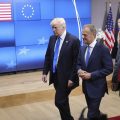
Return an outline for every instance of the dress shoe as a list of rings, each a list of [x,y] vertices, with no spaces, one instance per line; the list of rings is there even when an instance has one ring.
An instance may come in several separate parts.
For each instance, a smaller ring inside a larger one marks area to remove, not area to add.
[[[107,118],[107,114],[102,114],[104,113],[100,114],[100,116],[98,117],[87,119],[90,120],[109,120]]]
[[[74,119],[71,115],[71,119],[69,120],[74,120]]]
[[[77,120],[89,120],[86,118],[80,118]]]
[[[99,120],[109,120],[107,118],[107,114],[101,113],[100,114]]]

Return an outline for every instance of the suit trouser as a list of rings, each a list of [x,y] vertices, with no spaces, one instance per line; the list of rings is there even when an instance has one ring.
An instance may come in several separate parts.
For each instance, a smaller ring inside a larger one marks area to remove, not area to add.
[[[60,115],[62,120],[74,120],[72,116],[71,116],[69,104],[69,95],[71,91],[71,90],[66,88],[64,84],[63,86],[60,82],[59,84],[58,81],[56,82],[54,82],[54,86],[56,91],[55,96],[55,104],[58,109],[59,109]],[[56,79],[57,81],[57,76],[58,75],[53,76],[56,77],[55,81]]]
[[[99,98],[91,98],[87,95],[85,95],[86,100],[88,108],[88,112],[87,117],[91,120],[94,118],[99,118],[100,116],[100,110],[99,109],[102,97],[101,99],[101,97]]]

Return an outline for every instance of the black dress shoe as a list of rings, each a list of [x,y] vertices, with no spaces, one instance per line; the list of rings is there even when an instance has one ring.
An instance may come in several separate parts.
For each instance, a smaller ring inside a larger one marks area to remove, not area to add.
[[[72,116],[70,120],[74,120],[74,118]]]
[[[106,114],[102,114],[100,117],[96,117],[88,119],[89,120],[108,120],[107,117],[107,115]]]
[[[80,118],[77,120],[89,120],[86,118]]]
[[[100,114],[100,116],[98,117],[91,118],[88,120],[109,120],[107,118],[107,114],[102,114],[104,113]]]
[[[107,118],[107,114],[105,114],[101,113],[99,119],[100,120],[109,120]]]

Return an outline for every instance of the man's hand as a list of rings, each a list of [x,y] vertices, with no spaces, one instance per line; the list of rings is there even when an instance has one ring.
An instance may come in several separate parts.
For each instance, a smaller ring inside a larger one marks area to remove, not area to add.
[[[91,77],[91,73],[86,72],[85,74],[84,72],[84,76],[83,74],[81,78],[85,80],[89,80]]]
[[[47,75],[42,75],[42,81],[45,83],[47,83]]]
[[[68,86],[69,88],[73,86],[73,82],[70,80],[68,80]]]
[[[81,77],[87,72],[81,69],[79,69],[78,72],[77,72],[79,77]]]
[[[81,69],[79,69],[78,72],[78,76],[85,80],[87,80],[91,78],[91,73],[88,73],[88,72]]]

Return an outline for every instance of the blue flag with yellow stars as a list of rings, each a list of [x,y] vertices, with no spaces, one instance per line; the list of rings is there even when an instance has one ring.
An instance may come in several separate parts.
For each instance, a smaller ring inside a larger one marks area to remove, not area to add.
[[[14,5],[14,20],[40,20],[41,11],[40,13],[41,10],[40,9],[40,3],[38,2],[15,2]]]

